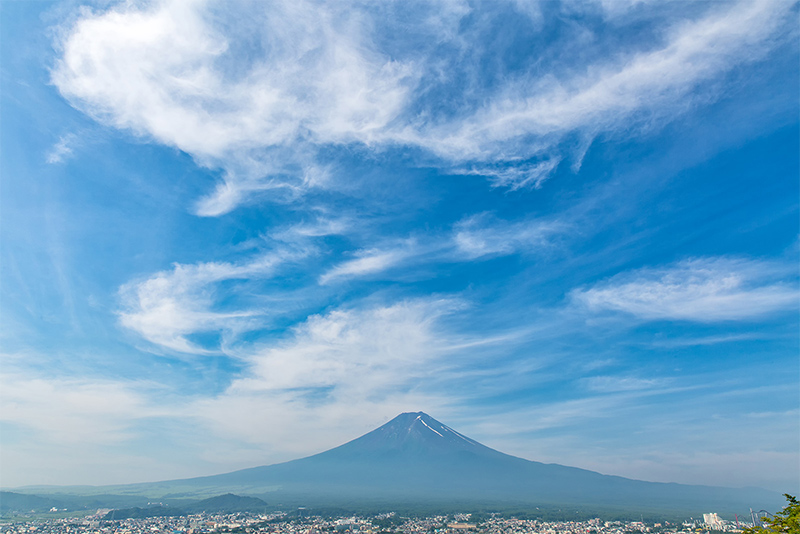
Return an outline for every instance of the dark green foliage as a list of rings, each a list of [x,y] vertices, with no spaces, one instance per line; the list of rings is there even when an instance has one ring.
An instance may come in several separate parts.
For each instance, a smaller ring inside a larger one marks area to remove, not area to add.
[[[756,526],[745,529],[744,534],[800,534],[800,502],[793,496],[788,494],[784,494],[788,502],[784,509],[777,513],[772,517],[768,517],[763,520],[764,526]]]
[[[180,516],[204,512],[211,513],[264,512],[267,506],[266,502],[261,499],[253,497],[244,497],[228,493],[198,501],[183,501],[177,506],[166,506],[136,507],[112,510],[103,518],[107,520],[119,520],[131,518],[140,518],[170,516]]]
[[[370,522],[381,531],[394,531],[398,525],[402,523],[403,519],[396,515],[390,517],[378,519],[374,518]]]
[[[61,509],[68,507],[64,502],[53,498],[2,491],[0,494],[0,512],[4,513],[13,512],[32,512],[30,511],[41,512],[46,511],[54,507]]]
[[[263,500],[258,498],[241,496],[229,493],[202,500],[192,504],[188,504],[181,506],[187,513],[197,513],[201,512],[216,513],[224,512],[228,513],[241,512],[264,512],[268,504]]]

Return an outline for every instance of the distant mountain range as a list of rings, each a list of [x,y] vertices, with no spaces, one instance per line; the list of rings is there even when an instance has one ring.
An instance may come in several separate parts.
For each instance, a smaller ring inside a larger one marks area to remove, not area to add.
[[[269,505],[259,498],[226,494],[200,500],[182,500],[170,503],[150,503],[141,497],[128,497],[116,495],[104,495],[89,497],[61,494],[57,497],[50,496],[46,497],[5,491],[0,491],[0,515],[16,516],[33,513],[40,514],[50,512],[56,514],[60,512],[93,511],[114,506],[102,518],[108,520],[171,516],[179,516],[204,512],[211,513],[264,512]],[[120,506],[130,506],[125,508]]]
[[[508,455],[480,444],[421,412],[401,414],[379,428],[343,445],[313,456],[283,463],[246,469],[219,475],[179,480],[101,488],[104,492],[145,495],[155,498],[187,499],[228,492],[261,497],[271,504],[326,506],[344,506],[349,503],[425,503],[429,505],[451,502],[487,505],[549,506],[572,505],[696,513],[704,511],[747,513],[749,508],[775,510],[782,508],[783,499],[780,494],[756,488],[740,489],[639,481],[556,464],[545,464]]]

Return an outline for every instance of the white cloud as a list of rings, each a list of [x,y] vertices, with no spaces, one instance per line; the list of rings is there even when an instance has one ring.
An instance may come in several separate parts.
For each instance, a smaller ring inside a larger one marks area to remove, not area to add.
[[[57,164],[62,162],[73,154],[73,147],[76,143],[77,137],[75,134],[67,134],[60,137],[58,142],[51,149],[46,156],[47,163],[53,164]]]
[[[343,278],[358,277],[381,272],[396,266],[404,260],[415,254],[413,241],[395,248],[362,250],[357,253],[355,259],[345,261],[335,266],[320,277],[319,283],[324,285],[334,280]]]
[[[430,369],[420,365],[436,359],[448,345],[447,337],[436,331],[435,323],[438,318],[454,310],[455,302],[448,300],[427,299],[362,310],[337,310],[324,315],[313,316],[294,330],[294,340],[284,347],[269,349],[253,358],[255,378],[239,383],[237,387],[263,389],[282,389],[304,387],[325,387],[338,384],[353,390],[369,389],[373,393],[390,384],[396,384],[401,376],[405,380],[429,373]]]
[[[597,399],[596,409],[593,401],[554,405],[543,409],[553,408],[557,416],[566,415],[568,423],[590,428],[594,425],[604,427],[606,432],[536,432],[523,440],[513,438],[529,428],[519,428],[519,421],[537,420],[541,412],[515,412],[506,417],[493,417],[485,423],[477,425],[470,435],[490,437],[485,441],[504,451],[537,461],[552,462],[589,469],[603,473],[650,481],[742,487],[759,480],[760,485],[779,491],[796,483],[797,449],[796,410],[767,416],[761,421],[754,421],[746,415],[719,418],[709,417],[705,410],[698,412],[698,401],[694,397],[685,403],[679,402],[665,413],[636,398],[624,398],[620,405],[612,395]],[[754,424],[763,429],[769,428],[772,432],[753,432]],[[748,464],[744,469],[730,469],[731,465]],[[685,439],[670,442],[676,434]],[[671,447],[665,450],[664,443],[672,443]]]
[[[587,388],[592,391],[603,393],[645,390],[653,389],[664,385],[665,380],[661,379],[647,379],[628,376],[608,376],[599,376],[589,377],[583,380]]]
[[[503,221],[492,221],[485,213],[464,219],[455,226],[453,238],[458,254],[470,259],[474,259],[486,256],[506,255],[525,250],[542,250],[552,247],[555,238],[566,231],[568,226],[558,221],[534,219],[511,223]]]
[[[572,79],[557,79],[548,75],[534,82],[523,80],[506,88],[503,95],[492,99],[489,105],[464,121],[457,129],[447,124],[426,137],[436,152],[460,159],[480,154],[484,158],[497,157],[511,150],[508,143],[531,135],[539,139],[527,153],[549,152],[551,147],[565,132],[576,131],[591,135],[621,129],[629,133],[635,124],[669,121],[672,115],[685,109],[692,101],[691,93],[699,84],[722,74],[737,64],[761,58],[772,45],[775,32],[788,22],[789,2],[742,2],[735,5],[724,4],[725,9],[716,9],[704,19],[684,23],[672,28],[663,47],[623,57],[603,65],[590,65],[586,74]],[[517,153],[526,150],[516,145]]]
[[[306,252],[277,251],[271,255],[260,256],[253,260],[239,264],[215,262],[187,265],[175,264],[172,270],[157,273],[146,280],[127,284],[120,289],[124,309],[119,313],[121,325],[136,332],[152,343],[173,350],[189,353],[202,353],[207,351],[186,339],[189,334],[217,331],[234,332],[256,327],[260,322],[254,317],[264,314],[264,310],[211,311],[215,304],[214,293],[215,285],[223,281],[241,279],[261,279],[270,277],[279,266],[304,256]]]
[[[310,317],[290,331],[285,341],[255,348],[242,355],[245,368],[220,395],[190,396],[154,383],[85,378],[40,378],[37,373],[3,372],[0,390],[0,421],[11,424],[3,434],[8,454],[3,453],[4,481],[66,482],[38,464],[53,467],[61,460],[68,460],[68,480],[90,483],[107,483],[152,480],[217,472],[291,459],[333,447],[375,428],[403,411],[420,410],[442,413],[447,400],[435,391],[421,389],[420,383],[446,366],[454,344],[461,344],[438,323],[461,305],[456,301],[432,298],[336,310]],[[155,432],[175,446],[140,453],[136,446]],[[61,456],[51,460],[48,447],[36,449],[39,456],[28,454],[31,431],[36,438],[36,445],[57,443]],[[136,473],[105,464],[141,454]],[[218,279],[219,267],[198,268],[216,272],[205,275],[206,279]],[[24,364],[24,358],[17,357],[16,367]],[[231,449],[243,456],[231,457]]]
[[[329,174],[327,170],[316,165],[313,161],[313,156],[300,147],[290,150],[272,148],[259,150],[257,154],[241,155],[233,155],[217,163],[227,169],[222,181],[218,183],[212,192],[198,199],[195,205],[195,213],[200,216],[215,216],[227,213],[239,205],[256,199],[260,196],[268,194],[273,201],[290,202],[299,198],[309,189],[322,186],[328,182]]]
[[[745,341],[763,340],[770,339],[770,336],[756,333],[743,333],[741,334],[733,334],[710,336],[678,338],[670,339],[660,339],[648,343],[649,346],[661,348],[673,348],[699,346],[712,345]]]
[[[276,240],[282,237],[286,237],[291,241],[295,240],[293,236],[310,237],[318,237],[343,234],[351,227],[352,222],[343,218],[326,218],[322,217],[313,223],[296,225],[284,233],[276,234]]]
[[[257,351],[248,357],[250,368],[245,376],[234,381],[223,394],[215,398],[198,401],[192,410],[218,432],[290,454],[315,452],[353,438],[403,411],[414,409],[437,410],[445,401],[433,393],[417,389],[421,380],[436,373],[443,364],[452,341],[436,322],[453,310],[457,303],[445,300],[426,299],[360,309],[339,310],[311,317],[293,330],[291,337],[282,344]],[[308,432],[325,437],[326,443],[308,439]]]
[[[201,163],[224,167],[229,171],[223,185],[197,208],[202,215],[218,215],[241,202],[243,193],[286,181],[274,176],[287,170],[276,164],[274,154],[254,152],[304,140],[313,143],[367,141],[399,113],[414,82],[410,66],[387,58],[364,43],[368,20],[344,6],[292,1],[250,5],[253,9],[246,13],[201,0],[161,0],[142,6],[125,3],[103,12],[84,11],[73,27],[63,31],[63,55],[51,74],[54,83],[68,100],[101,122],[148,136],[194,155]],[[265,55],[252,61],[238,56],[236,47],[245,45],[259,47]],[[224,33],[225,23],[237,26],[237,34]]]
[[[487,214],[479,214],[459,221],[448,234],[437,236],[427,236],[423,239],[409,237],[400,241],[394,240],[372,248],[357,251],[354,259],[344,261],[331,268],[319,278],[319,283],[323,285],[339,280],[374,275],[402,266],[416,265],[428,262],[441,262],[448,263],[469,261],[492,256],[499,256],[534,250],[541,252],[554,246],[557,235],[564,234],[568,226],[558,221],[532,219],[512,222],[494,220]]]
[[[34,484],[119,484],[184,478],[247,466],[230,461],[230,450],[238,451],[236,443],[214,441],[205,428],[199,429],[188,424],[186,418],[194,415],[186,409],[188,399],[169,394],[176,391],[151,381],[121,380],[93,377],[42,376],[39,370],[25,369],[25,357],[9,363],[9,355],[3,354],[4,371],[0,377],[0,420],[3,424],[3,452],[0,456],[3,488]],[[204,459],[204,451],[222,446],[229,452],[227,461],[210,462]]]
[[[632,448],[624,454],[609,454],[599,457],[575,451],[574,456],[582,465],[607,473],[643,480],[703,485],[713,485],[733,487],[752,487],[753,480],[760,480],[761,487],[767,487],[775,491],[782,491],[797,484],[793,476],[800,468],[796,452],[775,450],[768,444],[752,445],[748,442],[741,451],[723,452],[712,450],[692,450],[688,447],[681,451],[666,450],[654,447],[644,450]],[[737,432],[711,433],[705,428],[696,428],[696,432],[716,437],[717,440],[730,439],[735,442],[752,433],[759,433],[742,425]],[[680,429],[678,431],[688,434],[688,430]],[[736,466],[736,470],[729,467]]]
[[[475,427],[477,435],[494,436],[499,439],[509,435],[521,435],[555,428],[574,427],[588,424],[598,420],[618,417],[625,407],[636,404],[632,401],[644,394],[635,392],[622,392],[606,395],[599,395],[553,402],[511,410],[477,423]]]
[[[543,182],[548,179],[561,161],[561,157],[555,156],[540,162],[502,167],[473,167],[468,169],[453,171],[457,174],[486,176],[495,187],[505,187],[511,190],[515,190],[527,187],[537,189],[541,187]]]
[[[132,383],[122,383],[109,380],[95,381],[87,379],[50,379],[30,376],[14,372],[3,372],[2,377],[2,393],[0,397],[0,420],[35,429],[39,438],[55,443],[84,443],[89,442],[110,444],[124,441],[131,436],[130,428],[132,421],[158,414]]]
[[[357,143],[370,147],[404,144],[421,147],[444,158],[443,167],[499,161],[503,170],[486,166],[466,171],[487,175],[498,187],[539,187],[563,157],[559,144],[571,131],[577,133],[585,145],[600,132],[623,132],[627,135],[666,122],[695,103],[694,90],[740,64],[762,58],[791,26],[790,2],[742,2],[709,8],[702,19],[681,22],[665,30],[663,44],[652,50],[623,52],[602,63],[575,66],[573,77],[544,72],[537,79],[513,78],[492,92],[473,95],[479,105],[462,114],[440,115],[431,109],[419,114],[420,81],[424,76],[448,77],[440,58],[428,57],[436,47],[417,49],[407,56],[384,51],[385,35],[378,35],[386,11],[361,4],[347,5],[297,1],[249,5],[249,9],[197,0],[160,0],[140,7],[127,2],[103,12],[84,11],[72,27],[62,30],[62,56],[52,72],[53,82],[72,104],[104,123],[139,133],[192,154],[201,164],[224,168],[224,182],[196,206],[199,215],[216,216],[265,192],[290,199],[329,180],[314,162],[319,145]],[[448,42],[462,48],[469,45],[457,30],[461,18],[471,11],[459,3],[446,9],[431,8],[441,16],[424,16],[416,31],[430,33],[427,43]],[[533,158],[541,162],[518,165],[519,161]],[[700,98],[714,98],[706,90]]]
[[[341,13],[319,4],[306,2],[278,2],[239,16],[251,17],[263,28],[253,37],[267,48],[265,61],[246,66],[235,64],[239,60],[231,50],[233,35],[225,35],[210,22],[225,15],[209,8],[209,2],[194,0],[158,1],[140,8],[127,3],[102,13],[86,13],[70,30],[63,43],[63,56],[52,75],[61,92],[98,118],[118,126],[153,135],[156,139],[202,157],[221,157],[233,150],[250,146],[277,146],[299,136],[310,135],[323,141],[345,137],[369,138],[369,131],[381,127],[396,114],[407,90],[403,84],[407,68],[365,48],[360,41],[364,30],[358,16],[345,21]],[[224,73],[237,67],[247,69],[237,77]]]
[[[638,8],[642,8],[657,3],[653,0],[600,0],[598,2],[606,16],[611,19],[619,18]],[[580,5],[581,3],[575,3]]]
[[[628,313],[646,320],[683,320],[705,322],[757,319],[776,312],[797,309],[800,295],[790,270],[783,265],[753,260],[721,258],[706,258],[685,261],[666,268],[647,268],[615,276],[590,288],[574,290],[571,295],[573,301],[591,311],[611,311]]]
[[[237,334],[263,326],[266,317],[275,315],[275,310],[242,306],[232,309],[220,309],[215,289],[224,281],[239,280],[245,283],[271,278],[288,264],[306,260],[314,249],[308,244],[311,240],[344,231],[352,227],[352,221],[323,218],[314,223],[296,225],[241,245],[240,250],[257,249],[270,240],[278,241],[281,247],[268,254],[237,263],[211,262],[186,265],[176,263],[172,269],[156,273],[143,280],[137,280],[121,286],[122,309],[119,314],[120,323],[152,343],[170,350],[188,353],[218,353],[219,349],[202,347],[190,340],[193,334],[213,332],[225,334],[233,340]],[[484,213],[459,222],[447,235],[429,237],[424,243],[413,237],[384,242],[373,248],[357,250],[353,258],[335,264],[318,277],[318,284],[325,285],[349,279],[375,276],[400,266],[436,262],[460,262],[527,251],[541,251],[552,248],[557,236],[564,233],[567,227],[563,223],[546,220],[525,220],[513,223],[493,220]]]
[[[583,139],[580,144],[585,147],[599,133],[632,132],[668,122],[699,100],[713,98],[707,91],[694,94],[700,85],[722,75],[736,65],[761,59],[791,27],[790,2],[741,2],[712,9],[702,19],[680,22],[665,30],[663,46],[641,52],[621,53],[604,63],[584,65],[578,71],[585,73],[570,78],[544,72],[538,79],[511,79],[495,94],[485,98],[486,104],[473,113],[441,122],[430,121],[423,124],[407,123],[386,134],[392,141],[416,144],[454,161],[498,161],[513,163],[503,170],[484,169],[477,172],[491,177],[494,184],[514,188],[540,186],[563,158],[558,145],[566,134],[576,131]],[[532,157],[544,159],[536,164],[512,165],[520,159]]]

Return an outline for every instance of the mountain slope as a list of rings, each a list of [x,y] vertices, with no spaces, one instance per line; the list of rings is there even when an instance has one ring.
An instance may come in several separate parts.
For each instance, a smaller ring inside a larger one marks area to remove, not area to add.
[[[773,507],[782,501],[779,494],[756,489],[738,489],[645,482],[554,464],[544,464],[508,455],[485,446],[461,434],[421,412],[402,414],[375,430],[345,444],[313,456],[284,463],[247,469],[220,475],[177,481],[182,486],[214,488],[253,494],[271,493],[269,500],[284,499],[301,496],[311,502],[333,499],[375,499],[431,502],[445,500],[480,502],[501,502],[630,506],[682,510],[746,510],[751,506]]]

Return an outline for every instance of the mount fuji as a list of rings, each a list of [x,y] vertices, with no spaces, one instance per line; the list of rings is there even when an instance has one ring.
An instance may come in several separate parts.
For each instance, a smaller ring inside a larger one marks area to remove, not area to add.
[[[756,488],[725,488],[639,481],[556,464],[546,464],[508,455],[485,446],[441,423],[423,412],[402,413],[382,426],[346,444],[312,456],[283,463],[246,469],[219,475],[125,487],[131,489],[136,486],[150,494],[175,497],[227,492],[260,496],[268,501],[317,505],[348,502],[463,503],[537,505],[578,505],[685,511],[745,511],[750,507],[778,508],[783,500],[779,494]]]

